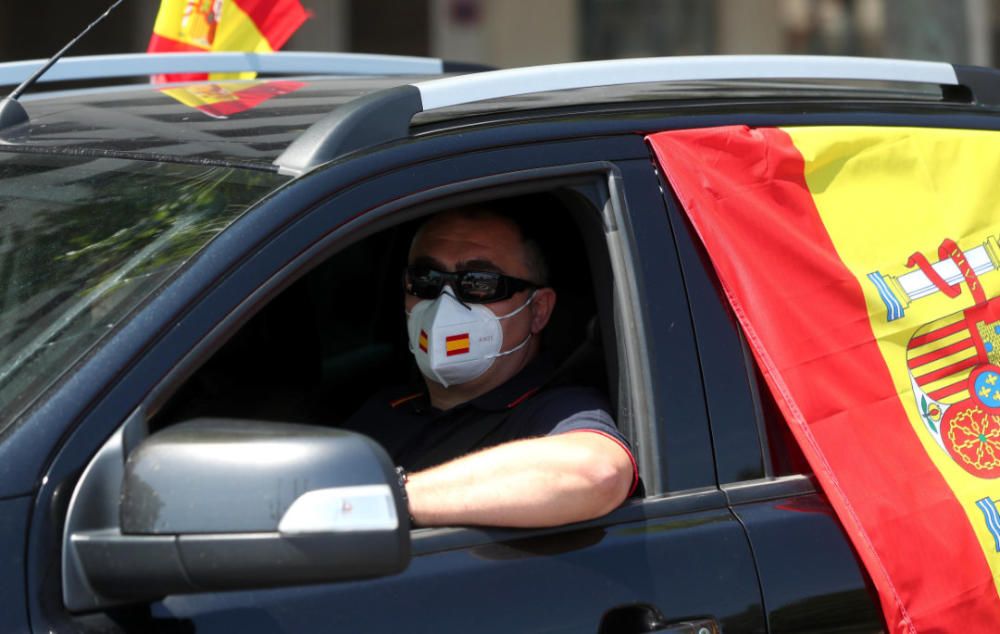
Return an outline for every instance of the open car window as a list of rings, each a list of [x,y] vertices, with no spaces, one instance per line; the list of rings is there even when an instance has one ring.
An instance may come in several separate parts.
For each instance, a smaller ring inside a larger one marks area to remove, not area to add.
[[[337,427],[359,409],[370,396],[389,385],[423,385],[408,346],[403,298],[403,273],[410,242],[422,219],[416,218],[375,233],[334,254],[293,283],[258,311],[179,388],[152,420],[151,432],[196,417],[208,416],[295,422]],[[567,192],[518,196],[493,202],[497,206],[543,217],[536,228],[544,248],[550,250],[550,278],[558,296],[555,312],[542,337],[542,352],[556,369],[560,382],[597,388],[614,403],[611,387],[617,385],[606,364],[607,342],[615,339],[608,305],[602,322],[598,295],[603,295],[592,273],[593,267],[607,267],[607,254],[592,247],[599,240],[585,240],[580,229],[601,235],[597,213]],[[610,294],[599,299],[610,302]]]

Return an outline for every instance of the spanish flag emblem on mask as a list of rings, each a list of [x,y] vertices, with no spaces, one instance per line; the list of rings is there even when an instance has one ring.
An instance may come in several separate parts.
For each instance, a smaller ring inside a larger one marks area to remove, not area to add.
[[[470,350],[470,338],[469,333],[461,333],[463,334],[454,335],[446,337],[446,356],[453,356],[461,354],[467,354]]]

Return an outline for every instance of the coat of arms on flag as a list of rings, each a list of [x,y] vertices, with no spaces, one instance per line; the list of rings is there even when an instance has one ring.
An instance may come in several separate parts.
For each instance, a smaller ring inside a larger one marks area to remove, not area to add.
[[[213,46],[217,29],[222,13],[222,0],[186,0],[180,23],[179,34],[183,41],[188,41],[194,45],[209,49]]]
[[[921,416],[934,439],[961,467],[973,475],[982,478],[1000,478],[1000,298],[986,298],[979,276],[996,271],[1000,262],[1000,248],[995,237],[990,237],[986,242],[964,252],[953,240],[945,239],[938,249],[941,259],[932,266],[918,250],[906,263],[917,268],[898,277],[873,272],[868,275],[886,306],[887,321],[901,319],[910,303],[932,294],[941,293],[951,298],[958,298],[965,286],[975,302],[973,306],[923,325],[916,330],[906,346],[906,358],[914,396]]]

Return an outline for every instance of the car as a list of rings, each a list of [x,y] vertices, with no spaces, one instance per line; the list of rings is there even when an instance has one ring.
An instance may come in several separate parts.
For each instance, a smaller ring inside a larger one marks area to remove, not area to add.
[[[333,54],[130,55],[61,59],[41,81],[89,81],[90,86],[27,91],[24,117],[0,130],[0,596],[0,631],[141,631],[714,632],[881,631],[885,628],[871,580],[781,418],[701,246],[644,140],[650,132],[721,125],[912,125],[999,129],[997,72],[930,62],[765,56],[616,60],[490,71],[425,59]],[[618,426],[634,446],[645,493],[598,519],[554,528],[411,528],[394,466],[376,442],[336,427],[378,387],[408,371],[400,279],[408,240],[422,216],[484,201],[531,214],[548,236],[560,303],[547,345],[567,378],[601,388],[613,405]],[[112,77],[195,71],[258,71],[256,80],[113,85]],[[17,84],[39,63],[0,64],[0,83]]]

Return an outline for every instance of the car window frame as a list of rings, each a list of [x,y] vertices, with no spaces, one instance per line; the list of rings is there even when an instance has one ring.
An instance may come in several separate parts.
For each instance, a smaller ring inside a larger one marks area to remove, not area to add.
[[[753,357],[735,317],[729,307],[707,255],[673,191],[663,176],[659,174],[665,207],[670,218],[691,307],[711,429],[718,482],[722,485],[774,478],[768,441],[756,378],[753,372]],[[750,417],[753,424],[746,424],[745,417]],[[712,397],[725,392],[726,398]]]
[[[699,354],[701,378],[705,386],[714,461],[718,483],[731,506],[782,497],[793,497],[814,494],[819,489],[810,468],[779,474],[774,467],[775,463],[789,464],[789,454],[800,450],[787,444],[795,441],[789,436],[775,438],[762,403],[768,386],[759,379],[754,357],[736,317],[728,303],[708,256],[666,178],[658,168],[657,173],[666,212],[669,216],[691,308]],[[726,399],[711,397],[725,391]],[[783,419],[772,423],[785,424]]]

